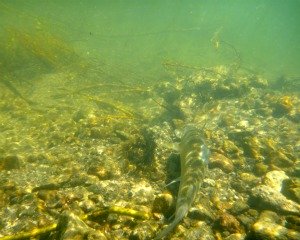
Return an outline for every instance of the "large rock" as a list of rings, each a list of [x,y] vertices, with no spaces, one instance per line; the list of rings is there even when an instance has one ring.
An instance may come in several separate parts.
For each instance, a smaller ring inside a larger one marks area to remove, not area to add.
[[[280,219],[278,215],[274,212],[268,211],[263,211],[260,216],[257,222],[254,223],[252,227],[249,239],[264,240],[296,240],[300,239],[300,232],[290,229],[280,225]]]
[[[269,209],[282,212],[296,215],[300,215],[300,205],[295,202],[288,199],[282,194],[275,189],[274,189],[269,186],[264,185],[260,185],[252,189],[250,200],[250,204],[254,205],[259,208],[265,209]]]
[[[263,180],[264,180],[264,184],[268,186],[273,188],[275,190],[279,192],[281,191],[282,187],[282,182],[286,179],[288,179],[288,177],[285,173],[284,171],[279,171],[275,170],[273,171],[267,172]]]

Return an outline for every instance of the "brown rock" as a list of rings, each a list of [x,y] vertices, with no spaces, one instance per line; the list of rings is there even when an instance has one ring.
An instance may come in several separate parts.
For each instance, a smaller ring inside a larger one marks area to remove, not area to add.
[[[244,232],[238,220],[232,215],[228,213],[222,213],[217,221],[217,225],[216,226],[217,228],[221,228],[223,231],[227,231],[231,233],[240,233]]]
[[[218,153],[213,153],[210,158],[209,165],[210,168],[219,168],[225,172],[228,173],[233,171],[234,169],[234,167],[233,163],[230,159],[223,155]]]

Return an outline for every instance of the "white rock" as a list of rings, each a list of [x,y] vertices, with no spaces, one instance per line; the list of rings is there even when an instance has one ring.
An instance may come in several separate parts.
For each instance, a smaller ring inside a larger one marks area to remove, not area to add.
[[[279,192],[281,191],[283,179],[284,180],[289,178],[285,173],[284,171],[279,171],[275,170],[273,171],[267,172],[265,176],[263,181],[265,185],[269,186],[270,187]]]

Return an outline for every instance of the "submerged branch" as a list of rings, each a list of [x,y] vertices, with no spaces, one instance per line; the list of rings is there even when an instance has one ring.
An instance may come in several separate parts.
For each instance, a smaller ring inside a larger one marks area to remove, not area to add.
[[[16,96],[20,98],[26,102],[26,103],[30,105],[34,105],[35,103],[32,101],[24,97],[16,88],[9,80],[2,79],[0,82],[2,82],[4,86],[8,89]]]

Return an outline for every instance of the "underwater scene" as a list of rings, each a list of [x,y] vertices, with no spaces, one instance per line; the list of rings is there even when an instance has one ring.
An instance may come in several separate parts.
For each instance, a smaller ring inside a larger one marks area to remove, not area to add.
[[[161,239],[182,240],[296,240],[300,239],[300,16],[300,0],[258,0],[64,0],[0,0],[0,240],[32,239],[41,240],[157,240]]]

